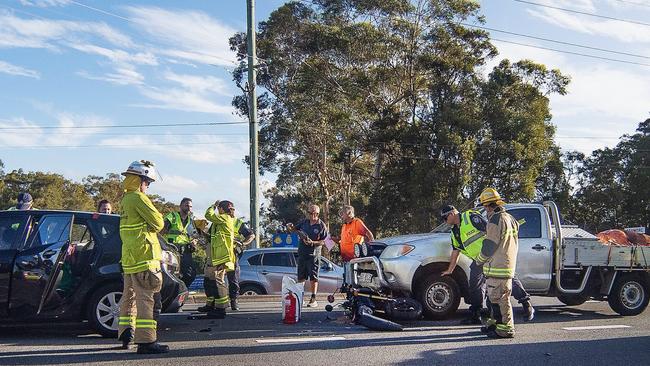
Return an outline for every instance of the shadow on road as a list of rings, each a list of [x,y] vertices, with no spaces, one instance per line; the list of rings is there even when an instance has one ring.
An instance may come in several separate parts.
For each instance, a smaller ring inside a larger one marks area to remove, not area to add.
[[[230,314],[226,320],[211,320],[207,319],[189,320],[187,314],[166,315],[159,321],[159,337],[162,342],[169,342],[173,348],[171,353],[158,356],[137,356],[134,351],[112,350],[117,344],[116,340],[99,337],[82,324],[50,324],[45,326],[31,325],[27,326],[13,325],[0,327],[0,343],[6,344],[0,352],[0,364],[44,364],[57,365],[108,361],[135,360],[145,358],[178,358],[182,362],[182,358],[256,354],[308,350],[328,350],[362,348],[402,345],[452,343],[464,346],[485,338],[476,327],[457,326],[458,320],[467,314],[460,311],[455,318],[443,321],[418,321],[405,323],[406,329],[400,333],[386,333],[382,338],[358,339],[350,337],[344,341],[289,344],[266,344],[247,342],[240,345],[220,345],[220,340],[233,339],[255,339],[275,337],[322,336],[363,334],[371,331],[362,327],[347,323],[341,318],[342,312],[333,313],[339,317],[327,319],[325,311],[310,311],[303,314],[303,320],[297,325],[285,325],[280,322],[280,315],[276,313],[249,311]],[[501,359],[509,360],[505,353],[530,353],[534,356],[525,365],[554,362],[553,354],[566,354],[566,347],[575,347],[575,361],[579,364],[584,364],[582,357],[588,357],[589,352],[602,352],[611,346],[614,353],[633,347],[637,350],[650,346],[650,338],[644,337],[613,340],[553,342],[553,343],[505,345],[500,341],[486,349],[483,345],[476,347],[464,347],[461,355],[456,354],[456,349],[423,353],[420,358],[403,364],[423,363],[430,364],[469,364],[465,361],[477,356],[477,362],[481,361],[481,355],[493,355],[495,364]],[[613,316],[574,307],[554,306],[539,306],[535,323],[560,322],[611,318]],[[202,342],[201,347],[174,349],[173,342]],[[60,347],[52,350],[12,350],[10,346],[35,348],[45,346]],[[623,355],[622,360],[639,360],[637,356]],[[621,364],[642,364],[642,362],[622,362]],[[442,334],[443,331],[456,331],[452,334]],[[522,323],[518,314],[515,322]],[[426,335],[419,333],[424,330],[428,331]],[[64,349],[60,346],[71,346]]]
[[[510,340],[494,340],[495,344],[469,347],[420,352],[419,358],[405,360],[396,364],[405,366],[418,365],[469,365],[473,364],[494,365],[524,365],[528,366],[543,365],[648,365],[647,356],[643,350],[650,348],[650,337],[627,337],[625,338],[578,341],[563,341],[539,343],[517,344],[508,344]]]

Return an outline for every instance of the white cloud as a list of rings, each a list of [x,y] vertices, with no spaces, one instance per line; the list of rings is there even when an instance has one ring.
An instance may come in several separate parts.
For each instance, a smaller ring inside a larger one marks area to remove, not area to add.
[[[29,146],[38,145],[38,143],[43,134],[43,130],[39,126],[39,125],[26,119],[19,117],[21,118],[14,118],[7,120],[0,120],[0,128],[12,128],[9,130],[3,130],[0,134],[0,145],[5,146]]]
[[[48,145],[68,145],[72,146],[80,144],[87,140],[94,135],[104,130],[103,128],[77,128],[81,126],[86,127],[109,125],[113,124],[106,118],[94,115],[81,115],[64,112],[56,114],[59,128],[48,130],[44,136],[41,143]]]
[[[82,52],[90,54],[99,55],[107,58],[111,61],[118,64],[131,64],[148,65],[153,66],[158,65],[158,61],[155,55],[149,52],[140,52],[132,54],[122,50],[116,49],[110,49],[90,44],[80,44],[70,43],[69,47]]]
[[[223,105],[213,102],[214,98],[210,98],[207,94],[197,93],[191,90],[176,88],[142,87],[140,90],[141,94],[150,99],[160,103],[154,104],[148,104],[144,103],[138,104],[132,104],[132,106],[147,108],[168,109],[179,110],[193,112],[199,112],[217,114],[231,114],[235,111],[233,107],[229,105]]]
[[[30,77],[31,78],[40,79],[40,73],[37,71],[29,69],[19,66],[0,60],[0,73],[5,73],[10,75]]]
[[[71,1],[69,0],[19,0],[22,5],[27,6],[44,7],[61,6],[65,6],[71,3]]]
[[[111,72],[100,76],[91,74],[84,70],[79,71],[75,74],[90,80],[95,80],[108,82],[117,85],[140,85],[144,84],[145,77],[133,68],[125,67],[121,67],[123,68],[118,68]]]
[[[97,126],[111,124],[109,120],[100,116],[90,115],[78,115],[65,112],[60,112],[54,116],[58,122],[57,128],[43,128],[42,124],[31,121],[21,117],[18,117],[7,120],[0,120],[0,128],[11,128],[0,133],[0,145],[7,146],[72,146],[81,144],[97,133],[103,131],[103,128],[91,129],[81,129],[75,127],[84,126]]]
[[[193,180],[189,178],[181,176],[175,175],[170,175],[162,174],[162,178],[155,186],[156,191],[164,193],[178,193],[182,195],[200,188],[200,184]]]
[[[552,123],[557,126],[557,141],[563,149],[577,150],[588,153],[595,149],[615,145],[623,134],[634,132],[639,122],[645,119],[650,111],[650,75],[644,67],[622,65],[604,61],[595,60],[527,47],[495,42],[500,52],[499,56],[487,66],[495,66],[503,57],[515,62],[521,59],[529,59],[546,65],[550,68],[557,68],[566,75],[571,76],[572,80],[568,87],[568,94],[564,96],[552,95],[550,106],[553,117]]]
[[[171,134],[155,139],[139,136],[102,139],[97,145],[110,145],[117,148],[122,147],[126,149],[131,149],[137,146],[140,151],[151,151],[175,159],[201,163],[218,164],[234,163],[240,162],[248,151],[248,146],[247,142],[230,141],[227,139],[215,136],[197,136],[191,141]]]
[[[60,42],[66,41],[79,40],[89,37],[97,37],[114,45],[122,47],[132,47],[134,42],[126,35],[102,22],[79,22],[59,20],[31,19],[26,19],[14,16],[11,12],[0,10],[0,48],[34,48],[57,49]]]
[[[195,93],[200,93],[212,92],[220,95],[232,97],[232,92],[228,91],[228,87],[224,80],[211,76],[204,76],[181,74],[177,74],[172,72],[168,72],[164,75],[166,79],[180,84],[184,88]]]
[[[542,8],[531,6],[528,11],[532,16],[552,25],[590,35],[593,35],[605,38],[612,38],[620,42],[634,45],[638,43],[650,43],[650,33],[647,26],[614,20],[596,18],[584,15],[567,12],[558,9],[546,8]],[[597,8],[593,2],[588,0],[577,1],[573,0],[569,8],[566,1],[546,1],[549,5],[568,8],[591,13],[601,13],[609,16],[616,17],[609,8]],[[646,14],[650,14],[650,11],[645,11]],[[641,15],[640,19],[645,18]]]
[[[229,47],[228,40],[236,31],[203,12],[183,10],[173,11],[156,7],[130,6],[125,8],[131,20],[138,24],[138,29],[160,42],[162,48],[159,53],[173,57],[206,64],[233,65],[235,58]]]

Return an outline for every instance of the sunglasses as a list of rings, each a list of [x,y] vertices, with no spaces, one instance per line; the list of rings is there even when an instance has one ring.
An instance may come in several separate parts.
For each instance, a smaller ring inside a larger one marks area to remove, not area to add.
[[[315,212],[311,211],[312,212],[308,212],[308,214],[314,214],[319,215],[319,212]]]

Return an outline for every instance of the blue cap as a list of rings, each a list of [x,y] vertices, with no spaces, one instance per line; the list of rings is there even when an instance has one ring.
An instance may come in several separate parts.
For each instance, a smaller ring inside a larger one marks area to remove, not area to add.
[[[18,202],[16,206],[16,209],[21,210],[26,210],[30,209],[33,200],[32,196],[28,193],[24,192],[25,193],[20,193],[18,196]]]

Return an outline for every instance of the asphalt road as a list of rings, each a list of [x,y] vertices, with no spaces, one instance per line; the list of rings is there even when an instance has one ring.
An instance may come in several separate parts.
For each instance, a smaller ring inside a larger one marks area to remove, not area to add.
[[[301,323],[294,325],[283,325],[280,320],[280,305],[276,302],[252,302],[242,303],[240,312],[230,314],[226,320],[188,319],[188,311],[195,309],[196,305],[186,306],[185,313],[164,315],[159,323],[159,339],[173,348],[169,354],[150,356],[134,354],[134,350],[115,350],[116,341],[99,337],[80,324],[0,325],[0,364],[72,365],[77,364],[127,365],[301,365],[425,365],[649,365],[648,353],[650,349],[650,310],[636,317],[621,317],[611,311],[606,302],[591,302],[575,307],[564,306],[554,299],[534,298],[537,314],[534,323],[523,323],[517,311],[515,320],[517,335],[515,339],[501,340],[487,339],[475,326],[458,326],[458,320],[465,315],[463,310],[456,318],[445,321],[420,321],[407,323],[403,332],[372,332],[362,327],[346,323],[340,312],[328,316],[322,308],[305,310]]]

